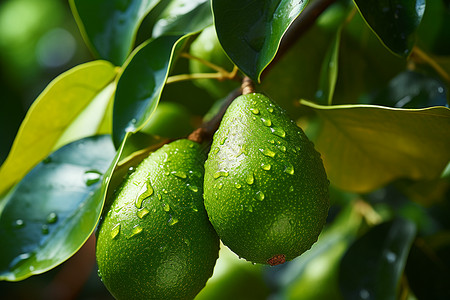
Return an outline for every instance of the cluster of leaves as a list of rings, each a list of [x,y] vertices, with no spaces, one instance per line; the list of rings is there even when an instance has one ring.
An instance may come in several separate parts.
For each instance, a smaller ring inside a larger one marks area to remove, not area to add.
[[[141,131],[152,119],[160,101],[169,100],[181,102],[193,113],[201,117],[213,106],[213,99],[201,88],[193,84],[172,80],[178,72],[188,72],[182,79],[196,78],[185,65],[190,45],[204,29],[213,25],[224,52],[241,74],[249,77],[257,84],[256,88],[272,97],[303,127],[322,155],[331,186],[332,208],[329,225],[316,245],[297,260],[271,272],[271,283],[279,298],[306,297],[311,278],[317,278],[321,261],[332,267],[322,271],[331,295],[365,299],[392,299],[401,291],[424,298],[424,291],[433,289],[436,298],[448,298],[448,287],[441,283],[450,280],[449,261],[443,255],[450,246],[449,224],[444,215],[449,209],[450,114],[448,107],[450,75],[449,1],[401,0],[370,1],[322,0],[309,1],[271,0],[258,1],[196,0],[100,1],[70,0],[72,10],[87,44],[99,59],[73,68],[56,78],[34,102],[21,126],[9,155],[0,170],[0,237],[3,241],[0,250],[0,279],[15,281],[50,270],[70,257],[84,244],[97,225],[109,195],[126,174],[128,167],[165,142],[167,138],[147,134]],[[435,280],[422,280],[420,274],[432,274],[437,269]],[[324,11],[318,19],[310,18]],[[170,120],[176,128],[178,120]]]

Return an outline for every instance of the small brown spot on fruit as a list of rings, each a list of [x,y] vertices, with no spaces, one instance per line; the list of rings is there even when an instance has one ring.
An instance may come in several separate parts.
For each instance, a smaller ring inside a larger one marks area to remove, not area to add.
[[[267,263],[272,266],[273,266],[285,263],[286,262],[286,258],[284,254],[279,254],[281,255],[276,255],[271,258],[267,260]]]

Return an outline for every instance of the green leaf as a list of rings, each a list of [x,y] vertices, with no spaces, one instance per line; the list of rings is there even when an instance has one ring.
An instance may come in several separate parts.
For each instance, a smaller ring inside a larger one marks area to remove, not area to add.
[[[425,9],[425,0],[354,0],[361,14],[367,23],[387,48],[398,55],[403,56],[408,56],[415,42],[415,33],[422,19]]]
[[[117,86],[117,90],[115,95],[113,117],[113,139],[116,146],[120,145],[124,137],[127,132],[135,132],[143,128],[143,127],[157,106],[174,57],[175,47],[184,41],[190,36],[184,36],[176,35],[174,36],[163,36],[146,42],[135,50],[120,76]]]
[[[145,1],[135,0],[128,1],[118,0],[100,0],[96,1],[86,0],[70,0],[72,10],[81,31],[87,44],[90,45],[94,53],[103,59],[108,60],[119,66],[123,64],[132,49],[137,31],[141,23],[145,17],[150,11],[160,0],[149,0]]]
[[[212,0],[213,13],[216,30],[220,42],[224,50],[230,58],[239,68],[244,73],[253,80],[259,82],[261,73],[273,59],[278,49],[282,37],[290,25],[302,11],[309,1],[277,0],[237,0],[233,1],[225,0]]]
[[[371,191],[397,178],[407,178],[415,180],[430,180],[439,178],[450,159],[450,109],[443,107],[435,107],[423,109],[397,109],[378,106],[362,105],[321,106],[305,101],[300,101],[303,105],[313,108],[319,119],[319,130],[315,137],[311,137],[322,156],[329,180],[340,189],[363,193]]]
[[[343,27],[339,27],[330,45],[324,60],[322,63],[321,71],[319,81],[319,88],[316,94],[317,99],[319,104],[326,105],[331,105],[337,80],[338,74],[338,67],[339,51],[342,28]]]
[[[346,253],[341,261],[339,277],[340,288],[345,299],[378,299],[393,300],[397,299],[399,285],[401,277],[403,273],[410,248],[415,237],[416,231],[415,224],[403,219],[395,219],[395,220],[378,225],[374,227],[352,245]]]
[[[60,146],[70,141],[95,134],[100,130],[103,113],[114,90],[114,86],[109,84],[114,80],[116,74],[114,66],[105,61],[95,61],[78,66],[64,73],[51,82],[32,105],[20,127],[8,157],[0,169],[0,194],[6,192],[11,186],[17,182],[35,165]]]
[[[198,0],[194,1],[190,0],[173,0],[163,12],[159,19],[155,24],[153,28],[153,37],[157,37],[163,35],[176,35],[174,34],[184,35],[193,32],[200,31],[213,23],[210,0]]]
[[[21,280],[35,274],[40,274],[52,268],[66,260],[78,250],[92,233],[98,221],[102,207],[99,190],[101,183],[102,176],[114,156],[115,151],[109,135],[102,135],[83,139],[72,143],[61,148],[35,167],[15,188],[10,194],[0,218],[0,238],[2,242],[0,249],[0,279],[14,281]]]

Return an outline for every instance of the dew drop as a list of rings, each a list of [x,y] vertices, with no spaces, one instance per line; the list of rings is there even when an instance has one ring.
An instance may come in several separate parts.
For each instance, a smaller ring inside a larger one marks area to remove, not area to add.
[[[19,255],[12,260],[9,266],[10,269],[16,268],[18,266],[26,260],[31,257],[31,253],[23,253]]]
[[[272,138],[270,141],[269,139],[269,143],[274,144],[275,144],[275,142]]]
[[[264,155],[268,157],[274,158],[276,154],[276,153],[271,150],[267,148],[263,149],[260,149],[260,150],[263,154]]]
[[[52,224],[56,223],[58,219],[58,217],[56,213],[55,212],[51,212],[47,217],[46,219],[47,223]]]
[[[141,228],[138,224],[134,226],[132,230],[132,233],[130,237],[132,237],[142,232],[143,230],[142,226]]]
[[[149,210],[145,208],[144,208],[140,210],[136,213],[139,218],[141,219],[146,216],[149,212]]]
[[[290,186],[289,191],[289,192],[293,192],[294,191],[294,187],[292,186]]]
[[[242,187],[240,183],[235,183],[235,187],[236,189],[240,189]]]
[[[220,141],[220,145],[223,145],[225,142],[227,138],[228,137],[226,137],[222,138],[222,140]]]
[[[45,235],[49,233],[49,229],[48,225],[44,224],[41,226],[41,233]]]
[[[271,165],[269,164],[263,164],[265,163],[261,164],[261,167],[262,169],[267,171],[271,169]]]
[[[274,109],[272,107],[268,107],[267,110],[271,113],[273,113]]]
[[[164,194],[168,194],[168,191],[166,189],[162,189],[162,190]]]
[[[149,197],[153,194],[153,189],[150,184],[150,182],[146,181],[141,187],[139,191],[136,196],[135,200],[135,204],[136,208],[140,209],[144,200]]]
[[[253,212],[253,206],[252,205],[248,205],[247,209],[248,209],[249,212]]]
[[[254,178],[253,173],[249,173],[246,177],[246,182],[247,184],[252,185],[254,182]]]
[[[199,192],[197,191],[199,190],[197,186],[192,185],[188,185],[188,187],[191,191],[195,192]]]
[[[394,263],[396,261],[397,257],[398,256],[394,253],[390,251],[388,251],[385,256],[388,262],[390,263]]]
[[[96,170],[89,170],[84,173],[83,178],[84,181],[87,186],[90,186],[98,182],[101,178],[102,173]]]
[[[16,219],[18,220],[15,220],[13,225],[14,225],[15,228],[23,228],[25,226],[25,222],[21,219]]]
[[[272,123],[270,119],[267,119],[261,118],[261,120],[265,126],[269,127],[273,124]]]
[[[223,170],[219,171],[217,171],[217,172],[213,174],[213,178],[216,179],[220,177],[226,177],[230,174],[227,171]]]
[[[258,115],[260,112],[258,108],[252,108],[250,109],[253,114]]]
[[[217,147],[215,149],[214,147],[213,153],[216,154],[221,150],[219,149],[221,148]]]
[[[287,149],[284,145],[279,145],[278,148],[281,152],[285,153]]]
[[[219,183],[217,187],[219,190],[222,189],[223,185],[223,183]]]
[[[170,210],[170,205],[166,203],[163,203],[162,206],[164,211],[169,212]]]
[[[171,226],[175,225],[179,221],[176,217],[170,216],[170,219],[168,221],[169,226]]]
[[[111,230],[110,234],[112,239],[116,238],[118,235],[120,231],[120,227],[121,227],[120,223],[119,223],[115,225]]]
[[[294,168],[292,164],[288,163],[287,164],[285,167],[284,172],[290,174],[290,175],[294,175]]]
[[[260,201],[264,200],[265,196],[263,192],[262,191],[258,191],[256,194],[256,199]]]
[[[284,138],[286,135],[285,131],[282,129],[278,127],[271,127],[271,131],[274,135]]]
[[[173,171],[170,173],[177,177],[183,179],[187,178],[187,176],[185,172],[181,171]]]
[[[128,175],[130,175],[135,172],[135,167],[131,166],[132,167],[129,167],[127,171]]]
[[[184,241],[185,244],[189,247],[190,246],[190,242],[189,239],[185,238]]]
[[[169,174],[170,176],[170,171],[168,170],[167,169],[164,173],[164,175],[168,176]]]

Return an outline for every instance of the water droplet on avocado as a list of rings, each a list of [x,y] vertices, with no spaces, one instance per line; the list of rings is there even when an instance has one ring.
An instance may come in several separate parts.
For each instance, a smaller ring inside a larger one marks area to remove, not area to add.
[[[168,221],[169,226],[175,225],[179,221],[176,217],[170,216],[170,219]]]
[[[258,108],[252,108],[250,109],[253,114],[258,115],[260,112]]]
[[[281,152],[285,153],[287,149],[284,145],[279,145],[278,148]]]
[[[192,191],[194,192],[198,192],[198,190],[199,190],[197,186],[191,185],[188,184],[188,188]]]
[[[246,177],[246,182],[247,184],[252,185],[254,182],[254,178],[253,173],[249,173]]]
[[[129,167],[127,171],[128,175],[130,175],[135,172],[135,167],[131,166],[132,167]]]
[[[87,186],[90,186],[96,183],[101,179],[102,173],[96,170],[89,170],[84,173],[83,178],[84,181]]]
[[[162,206],[164,211],[169,212],[170,210],[170,205],[166,203],[163,203]]]
[[[183,179],[187,178],[187,176],[185,172],[181,171],[173,171],[170,173],[177,177]]]
[[[268,157],[274,158],[276,154],[276,153],[271,150],[267,148],[263,149],[260,149],[260,150],[263,154],[264,155]]]
[[[271,113],[275,110],[271,107],[268,107],[267,110]]]
[[[273,124],[272,123],[270,119],[267,119],[261,118],[261,120],[265,126],[269,127]]]
[[[116,224],[111,230],[110,235],[112,239],[116,238],[118,235],[120,231],[120,227],[121,227],[120,223]]]
[[[47,217],[46,220],[48,224],[53,224],[57,222],[58,218],[57,214],[55,212],[51,212]]]
[[[184,241],[184,243],[188,246],[190,246],[190,242],[189,239],[185,238]]]
[[[219,149],[221,148],[217,147],[215,149],[214,147],[213,153],[216,154],[221,150]]]
[[[224,184],[220,182],[217,186],[217,187],[219,190],[222,189],[223,185]]]
[[[271,165],[269,164],[267,164],[263,163],[262,165],[261,163],[261,168],[264,170],[269,171],[271,169]]]
[[[286,135],[285,131],[282,129],[278,127],[271,127],[271,130],[272,134],[273,134],[280,137],[284,138]]]
[[[135,200],[135,204],[136,208],[140,209],[144,200],[149,197],[153,194],[153,189],[149,181],[148,181],[144,183],[143,183],[141,187],[136,196]]]
[[[149,213],[149,210],[145,208],[144,208],[140,210],[136,213],[139,218],[141,219]]]
[[[258,191],[256,194],[256,199],[260,201],[264,200],[265,196],[263,192],[262,191]]]
[[[235,187],[236,189],[240,189],[242,187],[240,183],[235,183]]]
[[[132,230],[131,236],[129,237],[132,237],[142,232],[143,230],[143,228],[138,225],[140,224],[138,224],[134,226]]]
[[[291,175],[294,175],[294,168],[292,164],[288,163],[287,163],[285,167],[284,172],[285,172]]]
[[[290,186],[289,191],[289,192],[293,192],[294,191],[294,187],[292,186]]]
[[[213,174],[213,178],[216,179],[220,177],[226,177],[230,174],[227,171],[223,170],[219,171],[217,171],[217,172]]]
[[[227,139],[227,137],[223,137],[225,138],[222,138],[221,142],[220,140],[220,145],[223,145]]]

